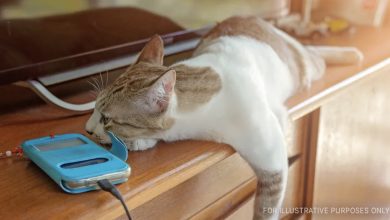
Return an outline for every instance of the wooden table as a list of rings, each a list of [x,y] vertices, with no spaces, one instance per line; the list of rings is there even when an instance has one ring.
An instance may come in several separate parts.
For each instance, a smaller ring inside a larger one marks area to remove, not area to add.
[[[134,219],[152,219],[213,218],[232,215],[241,218],[242,214],[235,212],[249,201],[253,203],[252,197],[256,188],[256,177],[245,161],[229,146],[215,143],[198,141],[183,141],[174,143],[159,143],[156,148],[143,152],[130,152],[128,161],[132,168],[132,173],[129,181],[118,186],[125,199]],[[28,160],[20,159],[1,159],[0,164],[1,174],[5,177],[0,179],[0,219],[111,219],[124,217],[124,212],[119,202],[106,192],[97,191],[76,195],[66,194],[34,164]],[[3,134],[0,140],[0,151],[5,151],[19,145],[24,140],[54,134],[77,132],[87,135],[84,130],[84,124],[90,115],[70,115],[44,103],[40,100],[29,96],[31,91],[15,86],[0,87],[3,112],[0,116],[0,130]],[[91,98],[87,92],[64,98],[70,101],[81,102]],[[68,88],[54,87],[54,91],[60,95],[67,90],[76,90],[80,84],[76,82]]]
[[[135,219],[181,219],[185,218],[206,219],[231,216],[236,219],[249,219],[256,185],[256,178],[250,168],[234,150],[227,145],[198,141],[184,141],[173,143],[159,143],[156,148],[143,152],[131,152],[128,161],[132,167],[132,175],[128,182],[121,184],[119,187]],[[390,27],[388,25],[380,29],[370,28],[358,28],[355,35],[342,34],[318,40],[313,43],[356,46],[364,52],[365,60],[360,66],[330,67],[323,79],[315,83],[310,90],[300,92],[286,103],[294,120],[303,120],[304,129],[300,133],[298,142],[303,144],[293,153],[301,155],[302,161],[290,173],[290,181],[286,201],[286,206],[297,205],[310,206],[312,197],[315,153],[312,148],[316,138],[316,109],[340,91],[362,79],[388,70],[390,66],[390,40]],[[0,163],[1,176],[0,183],[0,219],[104,219],[123,218],[124,213],[121,206],[111,195],[98,191],[77,195],[64,194],[41,170],[28,160],[2,159]],[[23,140],[50,134],[73,132],[84,133],[84,124],[89,115],[72,116],[45,104],[25,89],[13,86],[2,86],[0,90],[1,97],[0,132],[0,151],[4,151],[20,144]],[[70,101],[83,101],[90,99],[83,88],[79,88],[84,82],[76,82],[72,86],[75,90],[59,86],[52,89],[61,96]],[[74,92],[77,88],[81,93]]]

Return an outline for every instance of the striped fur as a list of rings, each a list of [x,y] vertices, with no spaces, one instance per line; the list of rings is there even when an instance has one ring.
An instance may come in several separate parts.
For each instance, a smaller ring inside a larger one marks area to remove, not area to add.
[[[263,171],[257,175],[261,177],[258,182],[257,193],[256,192],[255,219],[266,219],[272,216],[274,213],[268,211],[268,208],[272,208],[279,207],[280,203],[280,199],[283,195],[282,196],[283,190],[283,182],[282,180],[283,176],[282,172],[275,172]]]
[[[213,69],[209,67],[196,68],[190,67],[182,64],[171,66],[177,73],[176,79],[176,83],[175,92],[177,97],[178,107],[178,111],[191,111],[209,101],[216,94],[221,90],[222,84],[221,80],[219,76]]]

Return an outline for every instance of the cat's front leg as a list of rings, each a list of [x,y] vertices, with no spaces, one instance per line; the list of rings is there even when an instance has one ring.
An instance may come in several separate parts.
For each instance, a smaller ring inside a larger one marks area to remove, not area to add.
[[[155,146],[157,142],[157,140],[153,139],[136,139],[138,140],[125,141],[127,148],[131,151],[141,151],[149,149]]]

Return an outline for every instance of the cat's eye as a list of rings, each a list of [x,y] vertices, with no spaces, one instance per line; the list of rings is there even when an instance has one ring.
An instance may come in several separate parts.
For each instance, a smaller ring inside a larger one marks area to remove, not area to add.
[[[106,117],[107,116],[102,115],[100,121],[102,123],[105,125],[110,121],[110,118]]]

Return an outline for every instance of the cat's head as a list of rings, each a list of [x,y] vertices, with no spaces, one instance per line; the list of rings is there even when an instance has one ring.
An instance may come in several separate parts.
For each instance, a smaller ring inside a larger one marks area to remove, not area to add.
[[[108,143],[111,141],[105,131],[111,131],[127,142],[142,138],[158,138],[159,134],[172,126],[173,120],[169,114],[169,105],[173,95],[176,78],[176,72],[163,65],[163,42],[161,38],[156,35],[147,43],[141,52],[136,62],[131,66],[109,86],[105,88],[98,94],[94,111],[86,124],[86,131],[94,136],[100,143]]]

